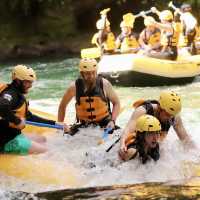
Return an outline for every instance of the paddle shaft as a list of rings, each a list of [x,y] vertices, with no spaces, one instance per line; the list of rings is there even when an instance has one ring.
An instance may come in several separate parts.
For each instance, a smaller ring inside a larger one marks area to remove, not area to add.
[[[151,13],[153,11],[149,10],[147,11],[145,11],[144,14],[146,15]],[[142,15],[143,14],[139,13],[135,15],[135,18],[142,16]]]
[[[108,136],[110,131],[111,133],[112,129],[113,128],[106,128],[104,131],[102,138],[102,140],[105,140]]]
[[[44,127],[58,129],[63,130],[63,125],[55,124],[55,125],[43,123],[30,121],[26,121],[26,125],[27,124],[40,127]]]

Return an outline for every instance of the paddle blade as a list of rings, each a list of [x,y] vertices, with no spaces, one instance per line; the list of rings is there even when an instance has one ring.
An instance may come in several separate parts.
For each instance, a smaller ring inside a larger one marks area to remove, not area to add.
[[[99,58],[101,56],[101,52],[99,48],[89,48],[85,49],[82,49],[81,52],[81,58]]]

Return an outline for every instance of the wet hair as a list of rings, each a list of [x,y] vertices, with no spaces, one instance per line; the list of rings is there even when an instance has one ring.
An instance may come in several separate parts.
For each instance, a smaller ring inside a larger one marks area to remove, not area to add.
[[[157,144],[155,148],[153,148],[149,149],[147,153],[144,150],[145,138],[146,132],[138,132],[136,136],[135,143],[136,148],[139,154],[139,156],[143,165],[144,164],[150,159],[150,157],[155,161],[159,160],[160,156],[159,149],[159,144]]]

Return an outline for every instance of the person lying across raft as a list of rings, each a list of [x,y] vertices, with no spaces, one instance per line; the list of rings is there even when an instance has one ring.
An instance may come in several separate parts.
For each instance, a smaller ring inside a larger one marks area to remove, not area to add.
[[[95,59],[84,58],[80,60],[79,67],[81,77],[79,77],[76,81],[71,83],[69,87],[66,91],[60,103],[58,111],[58,121],[63,122],[65,118],[66,108],[70,101],[75,97],[76,101],[75,105],[76,111],[77,122],[81,123],[82,125],[87,126],[91,124],[95,124],[101,127],[109,127],[113,129],[115,128],[115,122],[120,111],[120,102],[110,82],[102,77],[97,75],[97,63]],[[110,101],[112,104],[112,110],[111,112],[110,105]]]
[[[45,137],[37,135],[30,134],[24,135],[21,131],[25,128],[26,124],[25,119],[27,119],[30,121],[45,123],[55,125],[55,121],[42,118],[31,113],[28,108],[28,103],[25,96],[29,91],[33,83],[36,79],[36,75],[33,69],[24,65],[18,65],[13,68],[12,74],[12,82],[9,84],[0,84],[0,151],[5,153],[24,154],[22,155],[34,153],[36,154],[45,152],[47,149],[44,144],[45,140]]]
[[[130,134],[130,137],[126,141],[127,149],[127,153],[125,157],[122,159],[126,161],[132,159],[139,158],[142,164],[144,164],[149,160],[154,159],[152,160],[156,161],[160,158],[159,149],[159,144],[158,142],[159,136],[161,129],[161,125],[158,119],[151,115],[144,114],[137,119],[136,122],[135,134]]]
[[[135,109],[128,123],[124,129],[122,134],[119,153],[122,159],[125,159],[127,155],[127,146],[126,142],[128,137],[130,137],[130,133],[134,135],[136,127],[136,122],[139,117],[145,114],[148,114],[154,116],[160,121],[161,125],[161,132],[159,140],[162,141],[166,137],[171,126],[173,127],[178,137],[186,147],[195,147],[195,146],[187,132],[185,128],[184,127],[181,117],[179,114],[181,110],[181,99],[179,95],[172,91],[162,91],[160,95],[159,101],[155,100],[140,100],[134,103]]]

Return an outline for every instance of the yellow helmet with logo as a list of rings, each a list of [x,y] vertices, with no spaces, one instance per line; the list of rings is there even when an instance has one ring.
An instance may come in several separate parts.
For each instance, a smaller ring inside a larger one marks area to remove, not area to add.
[[[97,61],[95,59],[89,58],[84,58],[80,60],[79,66],[79,70],[80,72],[91,71],[96,71],[97,69]]]
[[[181,100],[180,96],[176,93],[172,91],[165,91],[161,92],[159,101],[160,105],[160,107],[166,111],[168,113],[174,116],[178,114],[181,110],[182,105],[181,104]]]
[[[12,72],[12,80],[18,79],[20,80],[24,80],[35,81],[36,79],[36,75],[34,71],[31,67],[28,67],[24,65],[19,65],[15,66]]]
[[[159,16],[160,20],[162,21],[163,20],[168,21],[173,20],[173,15],[171,11],[169,10],[165,10],[161,12]]]
[[[147,26],[151,26],[154,21],[155,21],[153,17],[149,16],[147,17],[145,17],[144,20],[144,25]]]
[[[104,29],[105,27],[110,26],[110,22],[106,19],[100,18],[102,19],[100,19],[96,22],[96,26],[98,30]]]
[[[161,131],[161,125],[159,121],[156,117],[155,117],[151,115],[145,114],[141,116],[136,120],[136,131],[143,132],[157,132]]]

